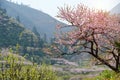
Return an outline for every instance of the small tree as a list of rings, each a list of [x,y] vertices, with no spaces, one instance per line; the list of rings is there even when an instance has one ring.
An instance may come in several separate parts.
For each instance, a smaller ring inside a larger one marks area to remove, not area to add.
[[[120,72],[120,54],[119,50],[115,45],[116,41],[118,43],[120,40],[120,27],[119,20],[120,20],[118,15],[114,15],[104,11],[100,10],[90,9],[84,5],[79,4],[76,8],[72,8],[68,6],[66,6],[63,8],[59,8],[59,12],[57,17],[58,17],[68,22],[70,24],[67,26],[63,26],[59,25],[57,26],[58,30],[62,30],[60,29],[66,27],[71,27],[71,29],[67,32],[61,32],[61,31],[56,34],[56,43],[60,44],[61,45],[68,45],[70,50],[67,52],[62,52],[62,55],[67,54],[78,53],[76,54],[83,53],[88,53],[98,60],[102,63],[106,65],[111,69],[116,72]],[[57,49],[57,50],[62,51],[58,46]]]

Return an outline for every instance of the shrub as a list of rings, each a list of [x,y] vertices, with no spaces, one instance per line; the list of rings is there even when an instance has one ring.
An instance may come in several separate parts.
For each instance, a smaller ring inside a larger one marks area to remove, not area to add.
[[[115,72],[108,70],[103,71],[100,75],[99,75],[93,78],[88,78],[84,80],[120,80],[120,74],[119,73],[115,73]]]
[[[7,56],[4,58],[4,62],[3,60],[1,64],[0,62],[0,69],[1,67],[0,74],[0,80],[59,80],[59,79],[56,74],[55,71],[53,71],[51,67],[44,64],[39,67],[40,66],[33,64],[35,65],[29,65],[31,64],[27,65],[29,64],[24,64],[22,60],[20,61],[18,61],[18,58],[11,54]]]

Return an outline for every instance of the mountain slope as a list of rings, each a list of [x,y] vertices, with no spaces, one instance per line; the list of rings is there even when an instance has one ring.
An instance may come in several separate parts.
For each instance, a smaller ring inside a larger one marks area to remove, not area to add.
[[[27,27],[25,28],[31,29],[35,26],[40,34],[43,34],[41,35],[46,34],[48,38],[49,37],[53,36],[53,34],[55,31],[55,27],[58,23],[62,23],[58,21],[50,16],[49,15],[37,10],[24,5],[23,4],[19,5],[8,1],[2,0],[1,1],[1,7],[6,9],[7,10],[7,14],[10,16],[14,17],[15,19],[18,15],[19,16],[21,23],[25,25]]]
[[[38,40],[36,35],[32,32],[28,30],[25,29],[24,26],[14,19],[10,17],[8,17],[8,16],[5,12],[7,11],[5,9],[1,9],[0,7],[0,48],[5,47],[17,46],[15,45],[18,44],[19,44],[23,46],[23,44],[28,44],[25,46],[31,46],[30,43],[32,42],[33,45],[38,44]]]
[[[47,55],[43,53],[42,49],[40,48],[43,48],[39,45],[44,44],[44,42],[40,39],[39,38],[36,34],[29,30],[28,30],[20,23],[13,18],[9,17],[6,13],[6,10],[1,8],[0,6],[0,53],[2,49],[3,53],[3,54],[7,54],[6,53],[4,49],[9,49],[10,47],[10,51],[12,49],[13,51],[11,52],[14,52],[23,56],[27,59],[38,63],[43,62],[41,61],[45,59],[42,59],[47,57],[46,61],[48,59]],[[31,58],[35,57],[34,58],[34,59]],[[40,42],[42,41],[42,43]]]
[[[111,13],[113,13],[120,14],[120,3],[114,7],[111,11]]]

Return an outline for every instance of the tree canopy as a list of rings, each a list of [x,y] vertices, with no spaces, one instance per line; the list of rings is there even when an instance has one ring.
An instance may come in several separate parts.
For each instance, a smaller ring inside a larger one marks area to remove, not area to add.
[[[73,8],[69,6],[64,6],[66,7],[59,8],[59,12],[57,17],[62,19],[68,22],[68,26],[64,26],[58,25],[57,28],[59,32],[57,32],[56,37],[56,43],[60,44],[61,45],[68,45],[69,49],[69,51],[67,52],[63,52],[58,45],[56,49],[62,52],[62,55],[66,54],[70,54],[77,53],[77,54],[82,53],[88,53],[101,62],[106,65],[110,68],[116,72],[120,72],[119,67],[120,69],[120,53],[118,49],[115,45],[116,41],[118,44],[120,40],[120,19],[119,15],[112,14],[108,12],[101,10],[91,9],[84,5],[80,4],[75,8]],[[62,29],[60,28],[69,28],[67,27],[72,27],[70,28],[72,29],[67,32],[63,32],[61,31]]]

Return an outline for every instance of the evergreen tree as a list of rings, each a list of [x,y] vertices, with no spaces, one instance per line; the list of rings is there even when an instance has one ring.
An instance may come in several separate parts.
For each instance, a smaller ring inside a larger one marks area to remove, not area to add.
[[[43,39],[43,40],[46,44],[47,42],[47,36],[44,32]]]
[[[32,31],[37,37],[39,41],[38,44],[39,42],[38,46],[41,48],[43,48],[45,43],[47,42],[46,39],[46,35],[45,33],[42,39],[41,37],[35,26],[34,26],[32,30]]]
[[[39,38],[40,36],[40,35],[35,26],[34,26],[32,30],[33,33],[34,31],[35,35],[37,35]]]
[[[34,26],[32,30],[32,32],[36,35],[38,39],[38,44],[36,45],[40,47],[41,43],[41,39],[40,35],[35,26]]]
[[[18,22],[22,22],[20,20],[19,14],[17,17],[16,15],[16,19]]]

